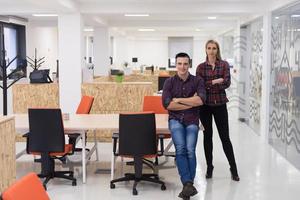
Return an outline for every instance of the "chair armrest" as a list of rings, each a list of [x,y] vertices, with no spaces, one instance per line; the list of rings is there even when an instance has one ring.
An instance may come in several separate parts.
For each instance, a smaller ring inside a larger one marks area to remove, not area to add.
[[[71,134],[67,134],[69,138],[69,144],[72,144],[73,150],[72,148],[72,153],[75,151],[77,140],[80,136],[80,134],[78,133],[73,133]]]
[[[23,133],[22,137],[27,138],[29,134],[29,132],[28,132],[24,134]]]
[[[113,133],[112,137],[113,141],[113,152],[116,157],[118,155],[117,150],[117,144],[119,137],[119,133]]]
[[[76,138],[80,136],[80,133],[71,133],[67,134],[69,138]]]

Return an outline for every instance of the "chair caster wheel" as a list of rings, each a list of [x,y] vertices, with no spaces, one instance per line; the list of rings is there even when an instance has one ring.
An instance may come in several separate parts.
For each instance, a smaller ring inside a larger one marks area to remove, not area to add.
[[[114,183],[110,183],[110,188],[113,189],[115,188],[115,184]]]
[[[138,191],[135,189],[133,189],[132,194],[134,195],[138,195]]]
[[[72,181],[72,186],[76,186],[77,185],[77,181],[75,180]]]
[[[161,190],[166,190],[166,186],[164,184],[162,185],[161,186]]]

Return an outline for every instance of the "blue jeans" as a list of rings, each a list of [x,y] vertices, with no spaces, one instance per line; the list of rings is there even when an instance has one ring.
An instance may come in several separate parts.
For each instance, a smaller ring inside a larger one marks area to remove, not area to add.
[[[181,181],[183,184],[187,182],[193,182],[195,177],[196,171],[196,164],[197,164],[195,151],[197,142],[199,127],[198,125],[193,124],[186,126],[178,121],[173,119],[172,118],[169,122],[169,127],[174,145],[176,150],[176,162]]]

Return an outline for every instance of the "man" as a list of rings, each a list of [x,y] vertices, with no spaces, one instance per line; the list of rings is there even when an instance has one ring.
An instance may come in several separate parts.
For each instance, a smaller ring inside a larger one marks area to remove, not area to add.
[[[180,198],[187,199],[191,196],[197,194],[197,191],[193,184],[196,172],[196,157],[195,150],[197,142],[199,127],[199,106],[205,102],[206,94],[203,80],[199,77],[194,76],[189,73],[188,70],[190,66],[190,57],[185,53],[178,53],[176,56],[176,63],[177,75],[166,80],[163,89],[162,99],[164,107],[169,111],[169,127],[174,145],[176,150],[176,162],[181,181],[183,185],[183,189],[179,195]]]

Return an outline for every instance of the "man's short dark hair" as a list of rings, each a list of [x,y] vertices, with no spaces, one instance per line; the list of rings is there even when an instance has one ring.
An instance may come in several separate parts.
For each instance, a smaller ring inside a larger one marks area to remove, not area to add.
[[[179,57],[188,58],[189,62],[190,65],[190,58],[188,54],[183,52],[176,54],[175,58],[177,63],[177,58]]]

